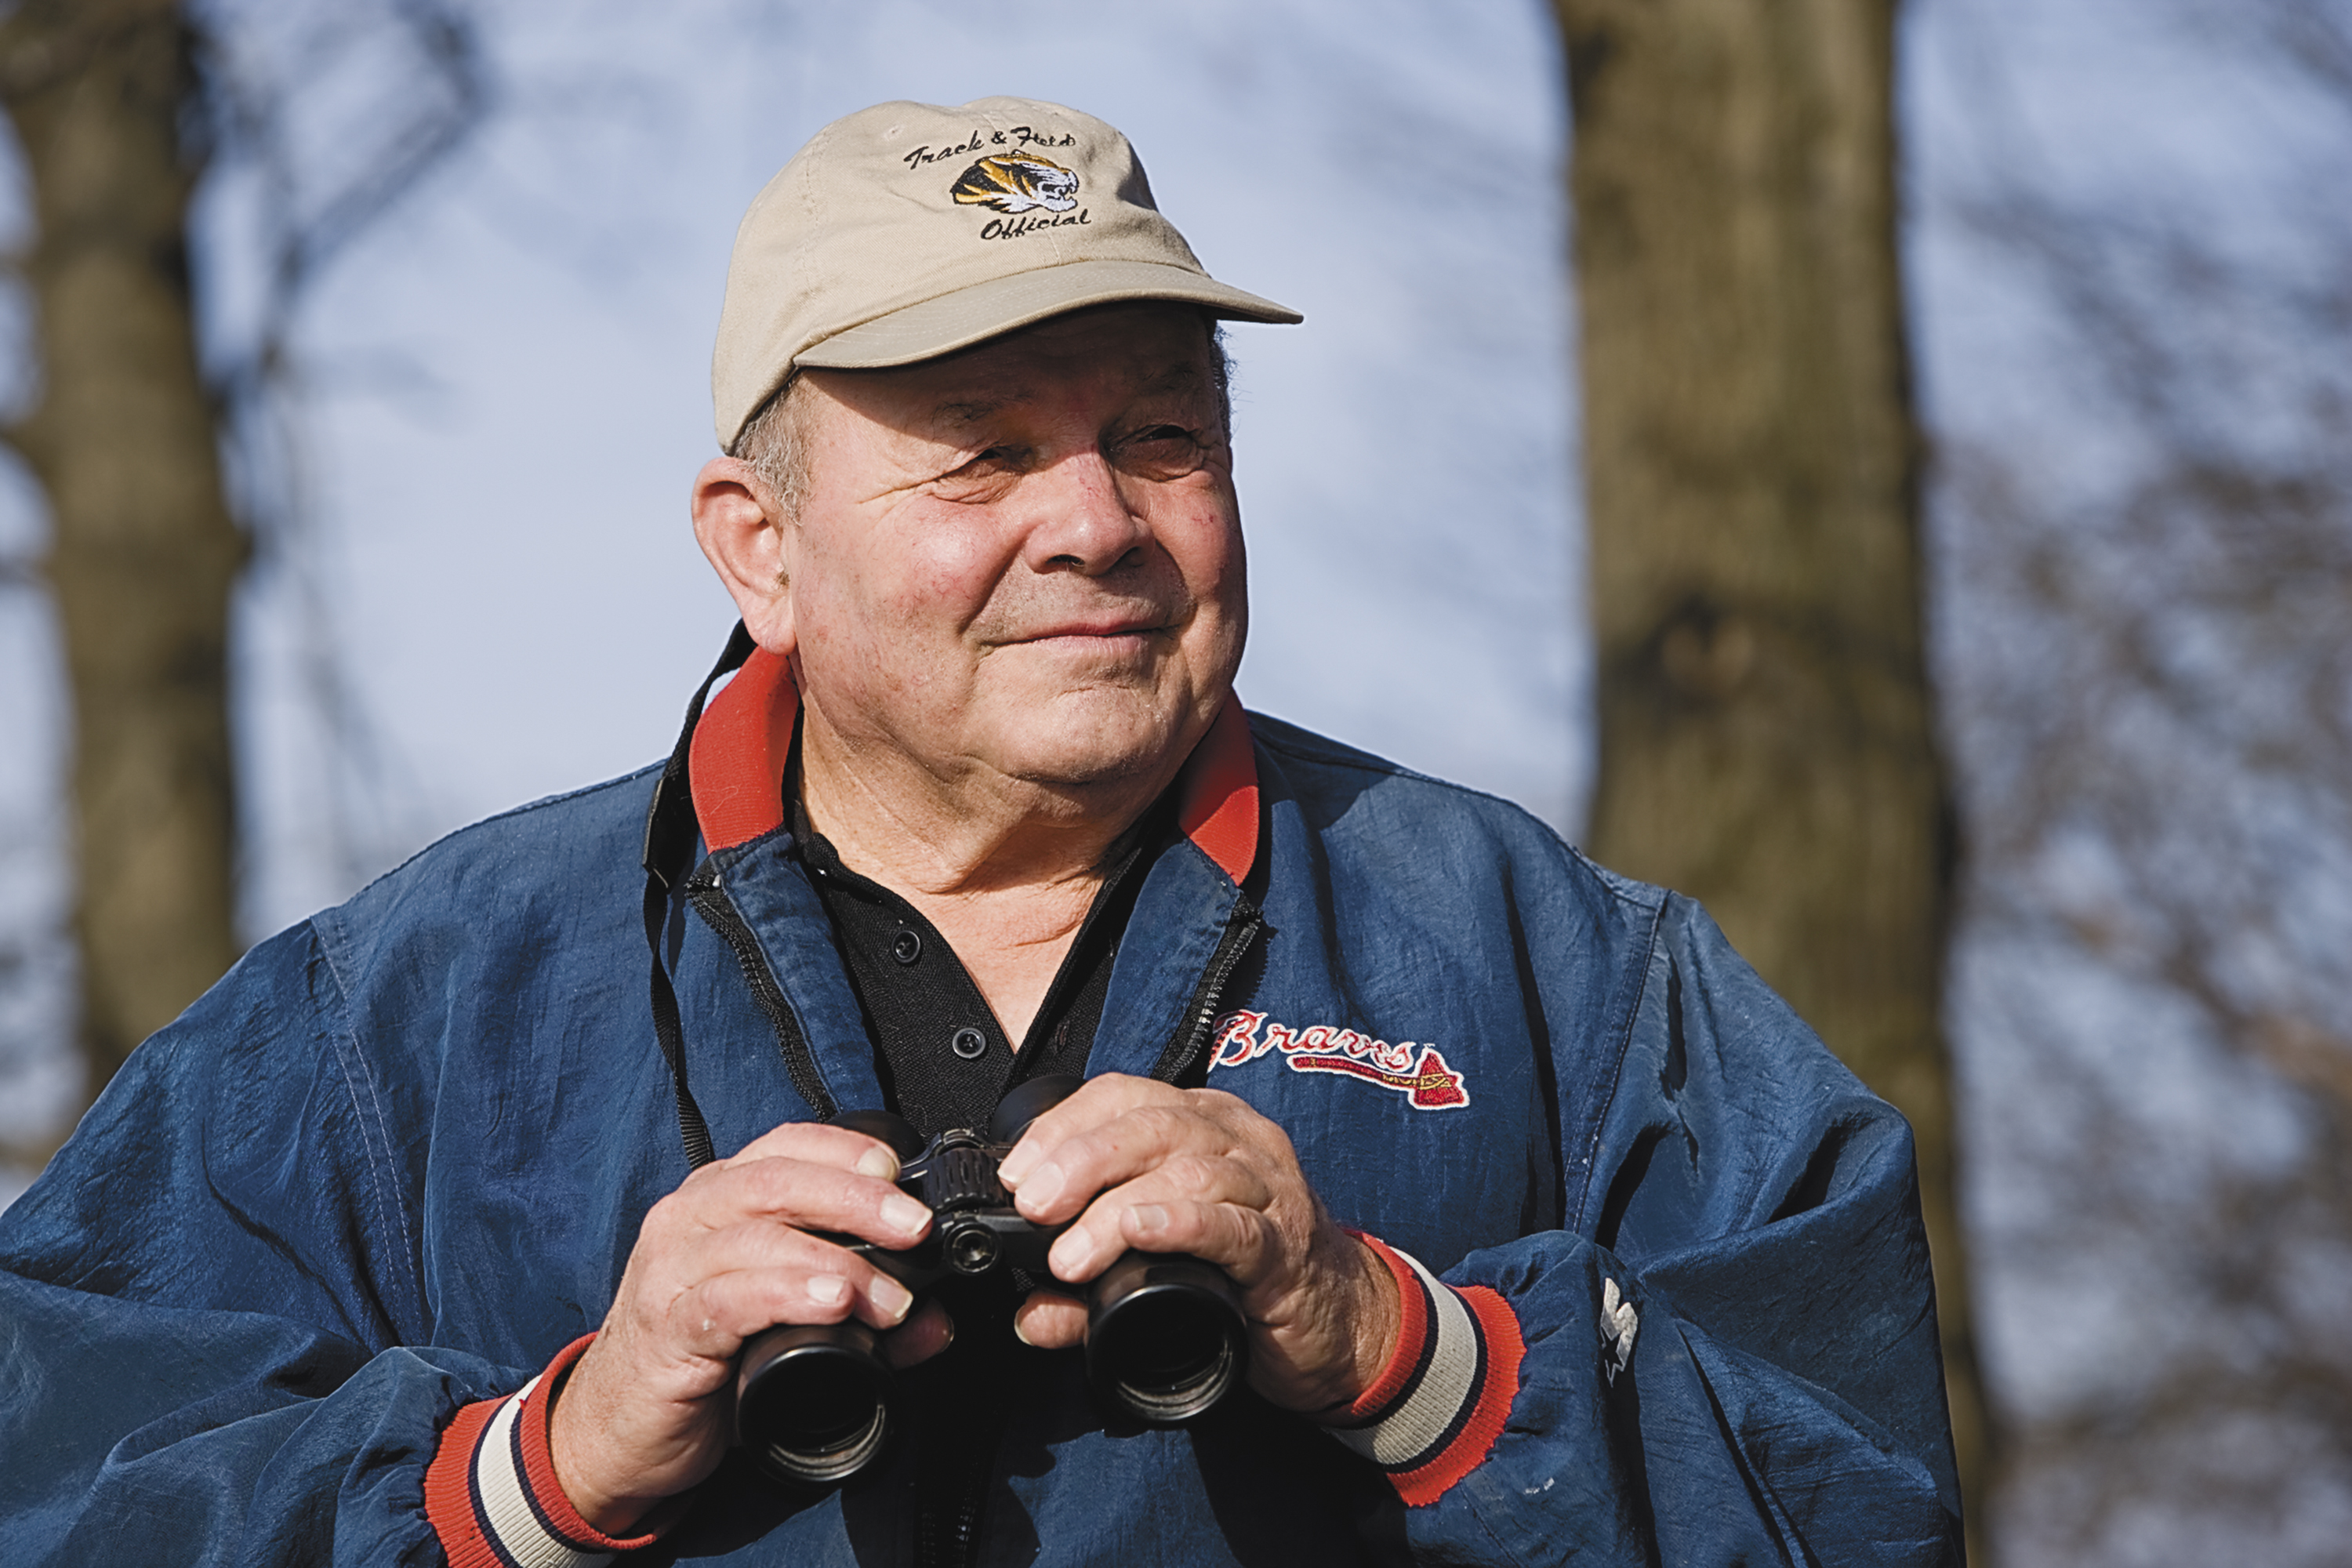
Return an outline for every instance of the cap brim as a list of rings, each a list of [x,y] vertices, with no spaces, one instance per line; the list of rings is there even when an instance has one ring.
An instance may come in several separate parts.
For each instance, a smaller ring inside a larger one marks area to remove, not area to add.
[[[1147,261],[1095,259],[1072,262],[1004,276],[891,312],[824,339],[795,356],[795,365],[825,368],[881,368],[913,363],[949,354],[1056,315],[1089,306],[1139,300],[1162,300],[1196,305],[1221,318],[1293,325],[1304,321],[1299,313],[1179,266]]]

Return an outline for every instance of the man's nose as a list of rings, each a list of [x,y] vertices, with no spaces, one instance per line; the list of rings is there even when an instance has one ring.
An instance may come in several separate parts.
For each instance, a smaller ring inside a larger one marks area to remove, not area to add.
[[[1108,574],[1150,538],[1150,528],[1122,490],[1119,477],[1099,450],[1071,455],[1030,477],[1023,500],[1034,510],[1023,552],[1025,563],[1034,572],[1075,571],[1088,576]]]

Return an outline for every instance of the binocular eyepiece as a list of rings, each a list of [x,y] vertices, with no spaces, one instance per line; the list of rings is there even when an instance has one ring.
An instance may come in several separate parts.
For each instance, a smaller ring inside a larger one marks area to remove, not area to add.
[[[1134,1420],[1172,1426],[1200,1415],[1223,1399],[1246,1371],[1246,1330],[1238,1293],[1221,1269],[1189,1256],[1127,1252],[1090,1286],[1085,1364],[1097,1400]],[[1046,1278],[1046,1253],[1065,1226],[1036,1227],[1019,1215],[996,1174],[999,1163],[1033,1120],[1077,1089],[1077,1077],[1053,1074],[1021,1085],[1001,1102],[985,1130],[950,1130],[927,1142],[901,1119],[883,1111],[849,1111],[834,1121],[889,1143],[902,1161],[898,1184],[933,1211],[932,1231],[914,1247],[892,1251],[850,1237],[831,1237],[919,1293],[941,1279],[1016,1268]],[[823,1485],[845,1480],[873,1460],[887,1441],[892,1379],[872,1329],[850,1320],[840,1323],[774,1327],[748,1342],[738,1370],[736,1436],[765,1468],[783,1479]]]

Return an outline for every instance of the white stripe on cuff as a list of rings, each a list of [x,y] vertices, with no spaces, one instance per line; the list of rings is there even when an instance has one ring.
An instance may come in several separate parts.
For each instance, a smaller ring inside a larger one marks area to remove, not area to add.
[[[1388,1470],[1410,1469],[1431,1457],[1457,1423],[1457,1418],[1476,1397],[1481,1354],[1478,1331],[1462,1299],[1409,1255],[1391,1247],[1418,1276],[1429,1293],[1435,1348],[1420,1383],[1393,1413],[1369,1426],[1328,1429],[1344,1445]]]
[[[518,1568],[601,1568],[614,1561],[612,1552],[583,1552],[550,1531],[531,1500],[529,1479],[522,1470],[514,1432],[524,1402],[541,1379],[536,1377],[501,1405],[485,1428],[473,1458],[474,1479],[489,1545]]]

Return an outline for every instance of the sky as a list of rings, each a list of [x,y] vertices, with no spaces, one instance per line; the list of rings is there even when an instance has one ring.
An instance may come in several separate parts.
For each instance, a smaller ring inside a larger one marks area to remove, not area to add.
[[[1238,688],[1251,706],[1517,802],[1572,834],[1591,768],[1564,211],[1564,107],[1549,15],[1536,4],[1193,0],[1178,29],[1157,6],[1030,0],[1018,27],[947,0],[875,0],[855,6],[681,0],[655,10],[610,0],[506,0],[475,7],[488,107],[473,135],[321,271],[296,317],[286,421],[299,529],[262,537],[238,606],[233,650],[242,803],[241,926],[256,941],[334,901],[455,826],[660,758],[735,615],[691,540],[685,503],[691,477],[713,454],[708,367],[734,226],[753,195],[807,137],[838,116],[893,97],[949,104],[1001,93],[1060,100],[1110,120],[1135,142],[1160,202],[1214,275],[1304,312],[1303,327],[1233,326],[1237,469],[1251,563],[1252,630]],[[34,1136],[72,1101],[64,728],[52,621],[37,594],[0,582],[0,1139]],[[372,7],[211,0],[242,42],[242,70],[284,83],[296,194],[357,164],[417,81],[382,27],[339,51],[287,20],[368,16]],[[201,187],[192,227],[207,355],[217,364],[252,339],[265,170],[229,161]],[[37,556],[47,522],[23,472],[0,453],[0,559]],[[26,233],[21,166],[0,159],[0,238]],[[25,340],[20,300],[0,293],[0,352]]]
[[[685,702],[734,617],[689,536],[684,501],[694,472],[713,454],[707,366],[734,226],[753,195],[807,136],[840,114],[893,97],[950,104],[998,92],[1066,101],[1113,121],[1137,143],[1160,203],[1215,275],[1305,312],[1303,328],[1234,325],[1239,484],[1251,557],[1253,627],[1239,689],[1253,706],[1515,800],[1565,827],[1581,809],[1585,703],[1555,47],[1537,7],[1203,2],[1179,34],[1101,5],[1031,4],[1019,28],[956,5],[895,0],[853,7],[751,6],[693,0],[652,14],[614,5],[517,5],[484,14],[499,102],[478,137],[328,277],[306,312],[305,458],[320,524],[291,570],[260,575],[245,650],[256,839],[245,916],[257,936],[344,895],[355,875],[458,824],[666,754]],[[357,858],[329,853],[317,727],[306,720],[298,575],[323,603],[371,742],[372,819]],[[215,202],[221,231],[235,231],[235,198]]]
[[[1239,686],[1252,706],[1518,802],[1573,837],[1592,767],[1564,196],[1565,101],[1549,6],[1531,0],[1193,0],[1179,11],[1118,0],[1026,0],[1018,20],[940,0],[752,5],[740,0],[504,0],[478,11],[493,97],[478,132],[322,276],[299,322],[295,426],[308,527],[266,552],[239,616],[246,934],[257,939],[322,906],[453,826],[657,759],[734,617],[687,528],[688,483],[713,452],[707,369],[734,225],[757,190],[815,129],[886,98],[951,103],[1001,92],[1068,101],[1128,131],[1168,212],[1216,277],[1303,310],[1304,327],[1235,326],[1237,469],[1251,556],[1253,632]],[[2046,187],[2194,200],[2255,250],[2294,242],[2263,226],[2260,195],[2316,110],[2163,32],[2196,0],[1912,0],[1902,33],[1906,237],[1922,412],[1932,430],[1997,429],[2042,483],[2095,485],[2130,455],[2104,449],[2065,367],[2039,353],[2039,309],[1966,236],[1966,195],[2021,172]],[[0,584],[0,734],[28,739],[0,750],[0,960],[49,979],[0,989],[0,1139],[26,1131],[71,1094],[62,1029],[62,741],[50,624],[33,595]],[[2117,1374],[2116,1301],[2084,1310],[2095,1284],[2013,1274],[1986,1286],[1984,1321],[1997,1375],[2053,1398]],[[250,318],[253,183],[212,184],[199,217],[216,351]],[[2153,1043],[2119,1070],[2213,1103],[2187,1051],[2129,1022],[2133,1000],[2049,980],[2081,1034]],[[305,79],[302,153],[326,167],[400,82],[360,61]],[[0,461],[0,560],[38,547],[39,505]],[[2031,1077],[1990,1030],[1962,1042],[1990,1071]],[[339,741],[320,721],[322,668],[348,692]],[[0,237],[21,230],[22,191],[0,183]],[[2033,1195],[1980,1175],[1979,1205]]]

